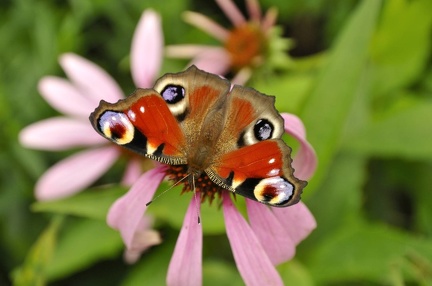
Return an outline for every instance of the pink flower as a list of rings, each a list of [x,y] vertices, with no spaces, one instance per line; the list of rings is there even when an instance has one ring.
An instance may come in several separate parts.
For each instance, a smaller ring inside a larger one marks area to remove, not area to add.
[[[159,232],[155,230],[151,229],[152,223],[153,225],[153,220],[147,216],[143,216],[140,221],[137,229],[134,234],[133,242],[132,243],[132,247],[128,249],[124,252],[124,259],[127,263],[132,264],[138,261],[143,251],[147,249],[152,246],[160,244],[162,241]]]
[[[301,202],[288,208],[270,208],[262,204],[246,199],[247,211],[249,219],[249,224],[233,205],[228,191],[222,193],[222,204],[227,233],[235,260],[240,273],[247,285],[284,285],[274,266],[294,257],[296,245],[307,236],[316,226],[315,220],[305,205]],[[197,211],[200,207],[196,199],[192,199],[185,216],[184,221],[168,270],[167,285],[202,285],[202,225],[197,223]],[[127,248],[133,248],[134,235],[146,208],[146,203],[151,201],[158,186],[166,175],[167,166],[159,164],[157,167],[143,174],[126,194],[115,202],[110,209],[107,220],[110,226],[120,231]],[[301,121],[295,115],[282,114],[285,121],[285,130],[300,142],[300,148],[294,160],[296,171],[295,176],[301,179],[308,179],[313,173],[316,167],[316,157],[314,151],[305,138],[305,130]]]
[[[59,162],[47,170],[36,183],[35,193],[38,200],[49,200],[67,197],[89,186],[111,167],[121,154],[121,150],[97,135],[88,121],[88,116],[101,99],[114,102],[124,97],[123,93],[118,85],[103,69],[91,62],[77,55],[69,53],[60,56],[60,64],[70,80],[52,76],[48,76],[41,79],[38,86],[39,92],[48,103],[64,115],[43,120],[30,125],[23,129],[19,135],[21,144],[30,148],[54,151],[67,150],[73,148],[86,148]],[[150,87],[158,73],[162,58],[163,38],[159,15],[149,10],[144,12],[134,34],[131,52],[131,68],[134,81],[137,87]],[[122,181],[126,184],[132,184],[141,173],[140,162],[136,159],[132,159],[127,167]]]
[[[237,74],[231,81],[237,84],[244,84],[250,77],[253,70],[264,65],[271,67],[275,66],[288,65],[290,61],[286,55],[286,50],[289,44],[287,39],[281,39],[275,32],[275,23],[278,12],[274,9],[269,9],[263,17],[257,0],[246,0],[246,6],[250,19],[248,20],[243,16],[232,0],[215,0],[219,6],[232,23],[234,27],[230,29],[226,29],[204,15],[193,12],[184,12],[185,21],[209,34],[222,43],[223,47],[200,45],[175,45],[166,47],[166,52],[167,56],[175,58],[193,58],[191,62],[187,66],[195,65],[199,68],[215,74],[224,75],[229,71],[233,71]],[[277,45],[272,45],[273,41],[277,41]]]

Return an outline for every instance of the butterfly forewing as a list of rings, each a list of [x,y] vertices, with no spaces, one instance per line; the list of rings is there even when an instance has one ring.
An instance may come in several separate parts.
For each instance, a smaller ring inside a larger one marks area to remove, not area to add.
[[[91,114],[90,118],[94,128],[103,136],[117,144],[161,162],[169,164],[187,164],[184,154],[185,144],[185,137],[177,121],[168,108],[162,97],[152,89],[138,89],[127,98],[114,104],[107,103],[102,101],[97,109]]]

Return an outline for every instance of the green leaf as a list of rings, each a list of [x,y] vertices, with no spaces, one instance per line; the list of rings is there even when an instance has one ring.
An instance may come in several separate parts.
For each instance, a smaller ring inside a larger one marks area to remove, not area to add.
[[[293,260],[282,264],[277,267],[282,279],[286,284],[286,285],[309,286],[315,285],[311,275],[305,266],[296,260]]]
[[[430,58],[432,19],[432,1],[428,0],[408,1],[410,0],[393,0],[391,1],[386,1],[383,11],[382,19],[372,43],[371,54],[373,62],[374,92],[379,95],[386,94],[392,90],[406,86],[413,83],[421,73],[428,62]]]
[[[414,194],[416,210],[415,211],[416,225],[416,229],[429,236],[430,238],[432,235],[432,201],[430,198],[430,179],[432,176],[432,164],[424,164],[423,168],[419,168],[416,170],[417,176],[413,179],[415,180],[414,185],[409,191],[412,189],[416,190]],[[411,176],[408,178],[412,180]]]
[[[363,0],[355,11],[341,33],[332,49],[328,59],[328,64],[323,70],[313,91],[306,101],[300,116],[303,120],[308,134],[308,138],[317,153],[319,160],[319,168],[308,188],[311,189],[321,182],[336,151],[346,119],[350,110],[363,73],[370,41],[381,5],[381,1],[375,0]]]
[[[328,236],[326,242],[322,243],[315,251],[314,256],[310,264],[310,269],[317,283],[322,284],[328,284],[333,282],[360,281],[369,281],[382,282],[386,280],[392,279],[394,268],[396,266],[401,267],[410,261],[414,257],[421,257],[422,260],[430,260],[432,257],[432,242],[427,240],[418,239],[388,226],[377,224],[355,223],[348,224],[340,231]],[[416,266],[418,271],[420,270],[420,266]],[[406,277],[405,279],[412,279],[412,277]],[[424,269],[427,274],[428,269]]]
[[[63,219],[60,217],[55,217],[50,224],[40,236],[30,250],[23,264],[12,272],[12,280],[14,281],[14,285],[19,286],[24,286],[35,285],[39,286],[45,285],[46,279],[47,269],[52,262],[53,253],[56,246],[58,232],[62,224]]]
[[[58,244],[51,262],[47,267],[47,274],[50,280],[61,278],[79,270],[84,269],[96,262],[105,259],[115,257],[125,247],[119,233],[106,225],[105,221],[84,219],[82,219],[67,224],[59,238]]]
[[[346,147],[352,150],[376,156],[403,157],[423,160],[432,158],[432,150],[431,146],[432,138],[432,130],[429,124],[432,120],[432,104],[427,102],[417,102],[417,104],[407,106],[401,110],[398,110],[387,116],[367,126],[349,141],[346,143]]]
[[[214,260],[205,260],[203,264],[203,285],[210,286],[228,285],[233,286],[240,285],[238,286],[245,285],[236,267],[231,264],[222,261]]]
[[[301,249],[309,253],[317,244],[321,244],[328,234],[337,231],[348,223],[356,219],[360,213],[362,202],[362,187],[364,186],[366,175],[366,166],[367,160],[365,156],[345,152],[341,152],[335,159],[329,170],[329,174],[326,178],[323,183],[309,200],[307,200],[307,204],[316,218],[318,227],[312,233],[310,237],[301,244]]]
[[[312,76],[305,74],[285,74],[281,76],[275,76],[271,78],[267,78],[263,80],[255,81],[253,87],[264,94],[276,96],[276,108],[281,112],[286,112],[297,113],[312,85]]]
[[[50,212],[74,215],[97,219],[104,220],[112,203],[125,193],[125,187],[119,186],[110,186],[84,191],[72,197],[54,201],[35,202],[32,206],[32,210],[42,212]]]

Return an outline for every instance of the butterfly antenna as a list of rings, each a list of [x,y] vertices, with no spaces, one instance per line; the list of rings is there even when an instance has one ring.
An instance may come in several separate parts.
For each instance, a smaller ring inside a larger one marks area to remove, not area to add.
[[[149,202],[146,203],[146,206],[148,206],[153,202],[159,198],[161,196],[179,184],[187,178],[188,178],[190,174],[187,175],[178,181],[176,182],[171,186],[167,189],[165,190],[161,193],[157,195],[154,199],[149,201]]]
[[[200,202],[199,202],[198,198],[198,194],[196,190],[195,183],[195,178],[196,177],[192,176],[192,179],[194,198],[196,206],[197,220],[197,221],[199,225],[201,221],[200,216],[199,209],[198,207]]]

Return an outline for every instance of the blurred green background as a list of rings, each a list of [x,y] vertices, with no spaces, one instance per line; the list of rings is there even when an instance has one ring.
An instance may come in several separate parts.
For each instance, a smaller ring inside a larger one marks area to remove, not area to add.
[[[260,0],[263,10],[275,5],[279,11],[278,24],[283,27],[284,36],[294,39],[295,46],[290,52],[294,63],[291,70],[247,83],[263,93],[277,95],[277,109],[298,114],[307,126],[308,138],[320,157],[318,169],[304,193],[304,201],[315,216],[319,227],[298,247],[296,258],[277,267],[287,285],[432,285],[432,76],[431,53],[432,27],[432,1],[428,0],[307,0]],[[164,285],[167,268],[189,199],[171,192],[151,207],[164,242],[148,251],[137,264],[129,266],[122,260],[123,244],[118,233],[105,226],[105,214],[110,204],[127,190],[116,186],[101,190],[89,190],[69,199],[53,203],[35,203],[33,190],[36,180],[50,166],[72,152],[45,152],[23,148],[17,140],[19,131],[29,124],[58,114],[39,95],[36,87],[39,79],[47,75],[64,75],[58,63],[58,55],[67,52],[74,52],[100,65],[113,76],[127,94],[134,90],[129,70],[129,54],[132,35],[141,13],[150,7],[162,15],[165,44],[204,43],[217,44],[211,37],[183,22],[180,16],[182,11],[191,10],[205,14],[228,27],[229,22],[213,1],[185,0],[178,1],[90,0],[54,1],[2,0],[0,7],[0,285],[12,285],[14,276],[26,275],[36,285]],[[224,231],[222,215],[216,208],[203,206],[204,238],[204,285],[242,285]],[[161,73],[181,71],[187,62],[166,58]],[[118,182],[117,166],[97,184]],[[244,1],[234,1],[244,10]]]

